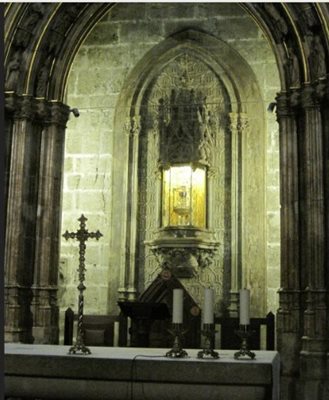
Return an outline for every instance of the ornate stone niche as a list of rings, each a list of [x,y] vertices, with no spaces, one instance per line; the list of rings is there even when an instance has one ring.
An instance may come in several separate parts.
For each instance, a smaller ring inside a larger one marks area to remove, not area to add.
[[[157,161],[155,168],[160,184],[160,222],[151,240],[146,241],[162,268],[168,268],[179,278],[190,278],[196,274],[197,269],[209,266],[219,244],[209,226],[208,222],[210,211],[208,196],[211,191],[209,177],[216,168],[216,149],[220,118],[224,110],[224,90],[218,78],[209,67],[200,60],[187,52],[184,52],[165,67],[154,84],[148,100],[148,124],[153,133],[153,148]]]

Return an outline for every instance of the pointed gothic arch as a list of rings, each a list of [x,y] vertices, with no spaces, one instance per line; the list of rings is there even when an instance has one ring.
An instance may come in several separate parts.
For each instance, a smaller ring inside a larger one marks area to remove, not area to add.
[[[231,246],[231,257],[217,257],[212,274],[223,288],[218,290],[218,297],[222,310],[228,307],[232,313],[237,312],[237,296],[238,288],[249,283],[247,275],[259,283],[255,289],[262,301],[254,304],[253,312],[262,316],[266,311],[266,274],[265,206],[264,202],[265,196],[265,113],[262,99],[255,75],[248,64],[234,49],[224,42],[208,34],[196,30],[188,29],[171,36],[154,47],[138,62],[124,84],[117,105],[114,132],[127,132],[118,136],[114,144],[114,154],[124,155],[126,170],[119,169],[114,160],[113,170],[114,186],[119,189],[114,191],[112,204],[119,205],[113,212],[113,227],[124,221],[120,235],[113,237],[112,247],[122,256],[116,258],[115,263],[126,266],[121,273],[119,295],[122,300],[134,299],[139,290],[144,288],[145,282],[138,282],[137,276],[141,275],[138,269],[144,267],[152,270],[149,281],[159,272],[156,260],[150,256],[149,251],[142,258],[137,258],[143,251],[145,237],[138,239],[138,197],[141,190],[140,184],[146,178],[139,175],[141,153],[148,150],[142,138],[150,134],[151,146],[155,147],[151,138],[160,134],[150,121],[155,118],[149,110],[148,97],[152,88],[168,65],[184,55],[205,66],[221,84],[226,97],[222,100],[226,110],[221,116],[222,139],[217,152],[221,152],[226,140],[226,158],[233,164],[228,167],[233,174],[231,185],[226,190],[231,193],[231,199],[224,210],[211,211],[211,220],[216,215],[230,214],[232,222],[229,234],[225,232],[224,221],[215,223],[216,229],[222,231],[220,238],[222,253],[225,246]],[[160,195],[159,179],[152,179],[151,187],[157,188],[151,196],[156,205],[153,210],[153,230],[159,229],[158,218]],[[257,224],[249,219],[251,211],[258,206],[260,217]],[[215,192],[220,185],[221,177],[214,174],[212,187]],[[158,156],[156,152],[148,158],[154,160],[150,169],[153,176],[156,169],[156,160]],[[255,267],[251,270],[242,270],[241,258],[247,264]],[[252,200],[242,202],[239,193],[245,192]],[[245,156],[247,149],[258,156],[248,160]],[[225,244],[227,234],[235,238],[230,244]],[[249,226],[248,237],[242,231],[245,224]],[[252,174],[255,169],[263,170],[263,174]],[[144,265],[145,257],[148,261],[148,268]],[[253,197],[249,196],[251,192],[257,193]],[[224,199],[224,193],[217,194]],[[122,156],[118,163],[122,166]],[[122,198],[126,206],[122,207]]]
[[[282,250],[280,304],[278,315],[278,343],[283,365],[284,398],[298,398],[298,392],[324,399],[329,388],[325,377],[328,372],[328,286],[329,252],[327,244],[329,235],[328,153],[329,141],[328,85],[329,11],[327,4],[246,4],[241,5],[262,29],[268,38],[276,57],[281,79],[281,90],[276,100],[277,112],[280,128]],[[58,242],[60,211],[58,191],[62,174],[54,165],[61,165],[66,123],[69,115],[69,107],[63,103],[66,82],[72,61],[80,45],[95,23],[115,4],[111,3],[53,3],[47,5],[7,3],[5,7],[6,27],[5,64],[6,68],[5,119],[7,136],[6,149],[6,236],[5,259],[6,266],[5,289],[7,340],[31,342],[30,303],[33,294],[35,310],[42,304],[40,318],[40,331],[47,342],[56,342],[56,280],[54,272],[58,263]],[[31,256],[33,268],[41,278],[37,287],[31,289],[31,264],[27,262],[27,255]],[[41,260],[34,257],[37,252],[48,256]],[[36,151],[28,152],[32,145]]]

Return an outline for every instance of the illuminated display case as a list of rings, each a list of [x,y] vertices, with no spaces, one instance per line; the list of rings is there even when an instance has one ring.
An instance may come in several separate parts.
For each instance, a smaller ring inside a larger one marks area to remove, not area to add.
[[[206,171],[205,167],[194,167],[190,165],[176,165],[162,171],[162,227],[187,226],[192,226],[198,228],[206,228]]]
[[[145,242],[151,249],[163,269],[168,269],[177,277],[187,278],[195,275],[197,268],[204,268],[211,264],[214,253],[217,249],[219,244],[215,239],[215,234],[208,229],[208,215],[212,214],[208,208],[208,178],[209,172],[213,166],[213,154],[214,142],[217,131],[216,124],[207,103],[207,96],[202,91],[193,89],[193,80],[187,88],[189,76],[186,70],[179,79],[180,84],[172,88],[169,98],[159,98],[158,119],[156,124],[158,136],[158,171],[161,178],[161,192],[159,216],[159,230],[155,232],[152,240]]]

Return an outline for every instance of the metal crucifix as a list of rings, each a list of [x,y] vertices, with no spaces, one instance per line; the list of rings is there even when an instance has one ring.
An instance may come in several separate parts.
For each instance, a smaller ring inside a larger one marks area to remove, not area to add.
[[[89,220],[82,214],[78,221],[80,221],[80,229],[75,232],[70,232],[66,231],[62,236],[67,240],[71,238],[79,240],[79,266],[78,270],[79,274],[79,283],[78,287],[79,292],[78,305],[78,322],[77,337],[75,345],[70,348],[68,352],[74,354],[80,351],[84,354],[91,354],[91,351],[86,347],[84,343],[82,323],[83,319],[83,314],[84,298],[83,293],[86,288],[84,284],[86,267],[85,269],[85,254],[86,246],[85,242],[90,238],[96,238],[97,241],[103,235],[98,230],[95,232],[88,232],[85,222]]]

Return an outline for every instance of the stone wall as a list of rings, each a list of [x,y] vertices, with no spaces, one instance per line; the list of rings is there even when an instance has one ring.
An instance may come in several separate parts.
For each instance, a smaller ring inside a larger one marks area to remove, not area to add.
[[[110,241],[113,234],[110,229],[112,207],[111,200],[111,171],[113,151],[113,137],[124,133],[114,131],[114,113],[125,113],[126,109],[116,110],[116,105],[121,88],[135,65],[154,46],[171,34],[187,28],[193,28],[205,31],[228,43],[247,61],[256,75],[263,97],[265,110],[279,89],[279,80],[274,57],[264,36],[246,12],[238,4],[222,3],[150,3],[116,4],[97,25],[81,47],[74,61],[67,85],[67,104],[80,110],[80,118],[72,117],[68,124],[66,144],[64,177],[62,230],[76,231],[78,227],[77,219],[83,212],[88,219],[87,226],[90,231],[99,229],[104,235],[98,242],[91,240],[87,242],[85,313],[116,313],[116,299],[119,282],[120,265],[112,265],[109,261],[111,257]],[[279,285],[280,248],[279,243],[280,230],[279,207],[279,163],[278,130],[274,115],[267,113],[267,163],[259,168],[266,168],[267,184],[266,200],[267,208],[267,310],[277,311],[277,292]],[[63,321],[63,311],[69,306],[77,310],[77,276],[78,244],[72,240],[68,242],[62,239],[59,300]]]

